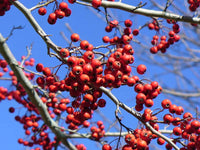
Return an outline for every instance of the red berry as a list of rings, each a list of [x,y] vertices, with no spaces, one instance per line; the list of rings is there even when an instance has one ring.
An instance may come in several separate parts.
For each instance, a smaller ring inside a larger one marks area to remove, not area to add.
[[[181,135],[182,133],[182,129],[179,127],[175,127],[173,130],[173,134],[177,136]]]
[[[97,7],[101,6],[102,1],[100,0],[92,0],[92,6],[95,8],[99,8]]]
[[[139,74],[143,75],[146,71],[146,66],[142,64],[141,64],[137,66],[137,70],[138,74]]]
[[[89,42],[85,40],[81,41],[80,45],[81,49],[86,50],[89,46]]]
[[[147,142],[144,140],[138,139],[137,144],[137,149],[139,150],[143,150],[147,148]]]
[[[141,104],[136,104],[135,106],[135,110],[138,111],[142,111],[143,109],[143,105]]]
[[[126,84],[131,87],[136,83],[135,79],[133,77],[129,77]]]
[[[62,48],[60,51],[61,58],[62,56],[64,58],[69,56],[69,50],[65,48]]]
[[[12,107],[10,107],[9,110],[10,113],[14,113],[15,109]]]
[[[145,102],[145,106],[148,107],[152,107],[154,105],[154,101],[151,99],[146,99]]]
[[[87,83],[90,79],[90,77],[86,74],[82,74],[80,75],[80,79],[83,83]]]
[[[164,99],[161,104],[164,109],[168,109],[171,105],[171,101],[168,99]]]
[[[57,9],[56,11],[55,9],[55,13],[57,18],[61,19],[65,16],[65,12],[60,9]]]
[[[181,106],[177,106],[176,112],[174,112],[178,115],[181,115],[184,111],[183,107]]]
[[[168,33],[170,37],[174,37],[175,34],[174,31],[171,31]]]
[[[80,38],[78,34],[74,33],[71,35],[71,38],[72,42],[76,42],[80,40]]]
[[[76,0],[68,0],[68,2],[72,4],[76,2]]]
[[[59,9],[63,10],[61,11],[66,11],[68,8],[68,4],[65,2],[61,2],[59,5]]]
[[[107,36],[104,36],[102,40],[103,40],[104,43],[108,43],[110,40],[111,39]]]
[[[98,127],[100,127],[104,124],[103,123],[102,121],[98,121],[97,123]]]
[[[151,82],[151,84],[153,89],[157,89],[159,85],[157,81],[155,81]]]
[[[105,77],[106,82],[109,83],[113,83],[115,81],[115,77],[111,74],[106,74]]]
[[[131,27],[132,25],[132,21],[128,19],[124,21],[125,26],[127,27]]]
[[[164,122],[168,124],[170,124],[173,120],[173,118],[171,114],[165,114],[163,118]]]
[[[199,129],[200,125],[200,122],[197,120],[193,120],[191,123],[191,127],[196,130]]]
[[[158,48],[159,47],[155,46],[150,48],[150,52],[153,54],[156,54],[158,52]]]
[[[148,26],[149,29],[152,30],[156,27],[155,26],[153,23],[149,23]]]
[[[163,145],[165,142],[165,140],[159,137],[157,140],[157,142],[159,145]]]
[[[61,111],[65,111],[67,107],[65,103],[60,103],[58,106],[58,107]]]
[[[104,144],[102,148],[102,150],[112,150],[112,147],[108,144]]]
[[[112,27],[110,26],[106,26],[105,31],[107,32],[111,32],[112,31]]]
[[[57,19],[57,15],[55,13],[51,13],[50,15],[49,13],[48,22],[48,23],[53,25],[54,24],[56,23]]]
[[[84,95],[83,99],[86,101],[93,102],[93,98],[94,99],[92,95],[91,94],[87,94],[85,95]]]
[[[71,9],[67,8],[66,10],[62,10],[65,12],[65,17],[69,17],[71,14]]]
[[[106,103],[107,102],[103,99],[99,99],[98,104],[99,107],[105,107]]]
[[[5,68],[7,67],[8,63],[7,64],[6,60],[0,60],[0,67]]]
[[[111,28],[118,27],[116,26],[120,23],[116,20],[112,20],[114,21],[110,21],[109,26],[110,24]]]
[[[139,104],[144,104],[144,103],[146,99],[146,95],[142,93],[138,93],[136,97],[136,103]]]
[[[21,138],[19,138],[18,141],[18,143],[22,144],[23,143],[23,139]]]
[[[74,66],[72,69],[72,73],[76,76],[80,76],[83,72],[83,68],[80,66]]]
[[[137,36],[139,34],[139,30],[138,29],[134,29],[133,32],[132,32],[134,36]]]
[[[50,76],[51,74],[51,70],[47,67],[46,66],[43,70],[43,74],[47,76]]]
[[[191,113],[187,112],[183,115],[183,118],[187,120],[187,121],[191,121],[193,117]]]
[[[171,113],[175,113],[177,109],[177,106],[175,104],[171,104],[169,108],[169,112]]]
[[[67,65],[70,67],[76,66],[78,62],[78,61],[77,57],[73,56],[69,57],[67,61]]]
[[[38,13],[43,16],[43,14],[44,16],[47,12],[46,8],[42,7],[38,9]]]
[[[173,120],[172,124],[175,126],[177,126],[181,123],[181,119],[179,117],[175,117]]]
[[[90,124],[86,119],[83,123],[83,126],[87,128],[88,126],[89,128]]]
[[[144,88],[143,84],[137,84],[134,88],[135,92],[139,93],[143,92]]]
[[[89,75],[93,73],[93,66],[92,68],[91,64],[88,63],[84,65],[83,68],[83,73]]]
[[[94,53],[91,51],[87,51],[82,55],[84,56],[82,56],[85,61],[87,62],[91,62],[94,58]]]

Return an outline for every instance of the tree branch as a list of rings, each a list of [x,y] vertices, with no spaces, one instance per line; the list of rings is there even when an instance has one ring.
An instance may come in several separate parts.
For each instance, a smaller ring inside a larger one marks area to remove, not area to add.
[[[22,85],[26,91],[31,101],[39,111],[42,118],[44,122],[55,134],[61,141],[65,146],[73,150],[76,150],[75,146],[70,143],[67,139],[65,134],[59,130],[58,125],[50,116],[48,112],[47,107],[42,101],[38,95],[30,81],[28,80],[23,71],[19,66],[18,68],[18,63],[9,48],[5,42],[5,38],[0,34],[0,52],[11,68],[15,74],[18,80]]]
[[[42,2],[35,6],[31,8],[30,7],[30,11],[32,11],[38,8],[46,6],[51,3],[55,2],[57,0],[51,0],[49,1],[44,2],[46,3],[42,3]]]
[[[175,143],[173,143],[173,141],[167,137],[155,130],[148,122],[144,122],[141,118],[141,114],[135,111],[123,103],[120,102],[110,91],[111,90],[105,89],[107,88],[101,86],[99,89],[105,94],[117,105],[123,109],[127,112],[135,117],[140,121],[150,130],[151,130],[152,133],[157,135],[158,136],[162,138],[167,142],[173,147],[175,148],[173,149],[179,150],[179,149]]]
[[[124,136],[128,134],[128,132],[120,132],[122,133],[118,132],[106,132],[104,135],[104,137],[115,137]],[[85,133],[77,134],[79,133],[73,133],[75,134],[70,134],[66,136],[69,138],[81,138],[85,137],[86,138],[90,138],[91,136],[91,134]],[[159,129],[160,133],[165,134],[170,134],[174,132],[171,130],[160,130]]]
[[[13,5],[19,9],[25,16],[27,19],[31,24],[34,29],[40,36],[44,41],[46,43],[47,47],[52,49],[60,56],[59,52],[60,46],[59,48],[56,44],[55,45],[52,41],[42,28],[40,26],[32,15],[30,10],[23,5],[23,4],[16,0],[17,1],[11,1]]]
[[[130,5],[120,2],[114,2],[106,1],[102,1],[102,2],[101,6],[105,8],[111,8],[123,10],[129,12],[146,16],[151,17],[158,17],[162,18],[175,20],[177,21],[193,23],[200,24],[200,18],[188,16],[185,16],[172,13],[162,11],[152,10],[142,8],[138,8],[135,6]],[[91,0],[82,0],[82,1],[90,3],[93,1]]]
[[[198,93],[190,93],[180,92],[173,90],[166,89],[162,89],[162,92],[173,95],[183,97],[187,97],[185,98],[190,97],[199,97],[200,95],[200,93],[196,92]]]

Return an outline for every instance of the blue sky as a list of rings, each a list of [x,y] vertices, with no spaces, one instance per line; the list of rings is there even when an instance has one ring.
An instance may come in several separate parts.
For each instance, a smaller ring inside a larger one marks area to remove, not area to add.
[[[63,32],[69,39],[71,34],[66,27],[65,23],[69,24],[74,32],[79,34],[82,40],[87,40],[95,46],[103,44],[101,39],[105,34],[110,36],[115,32],[109,33],[105,32],[106,23],[97,17],[95,13],[99,13],[95,10],[94,12],[84,6],[78,5],[73,5],[69,4],[69,8],[72,10],[72,14],[70,17],[59,20],[58,19],[56,25],[48,25],[47,20],[48,15],[42,16],[38,16],[37,10],[33,11],[33,15],[44,30],[47,34],[52,35],[50,37],[54,43],[62,47],[66,47],[69,45],[61,36],[60,32]],[[36,63],[42,63],[46,66],[51,67],[60,63],[54,58],[50,58],[47,54],[47,49],[45,44],[40,37],[36,33],[22,13],[13,6],[11,6],[11,11],[6,12],[6,16],[0,17],[1,27],[0,33],[6,38],[13,27],[14,26],[21,26],[24,28],[20,30],[15,30],[13,34],[9,39],[7,43],[17,59],[20,60],[21,56],[25,55],[27,54],[26,47],[30,47],[31,43],[33,46],[32,53],[31,57],[35,58]],[[17,143],[17,138],[25,138],[21,125],[14,120],[14,115],[22,115],[24,111],[16,102],[12,101],[2,101],[0,104],[0,121],[1,119],[0,130],[1,134],[0,136],[1,144],[1,148],[7,150],[20,149],[26,149]],[[135,104],[135,94],[132,88],[121,87],[123,88],[114,90],[113,89],[113,93],[122,101],[126,103],[130,107]],[[115,107],[112,102],[108,100],[107,102],[107,106],[109,109],[104,108],[100,110],[114,121],[114,113]],[[117,12],[115,9],[113,13],[115,17],[119,18],[121,24],[123,24],[123,21],[129,18],[131,16],[129,14],[121,11]],[[140,17],[135,17],[133,24],[133,28],[137,28],[142,25],[147,21],[147,17]],[[163,72],[156,67],[152,67],[151,65],[147,63],[147,66],[151,67],[143,77],[144,78],[149,78],[152,76],[152,72]],[[132,117],[124,113],[124,123],[130,125],[135,124],[136,120],[135,119],[130,121]],[[38,1],[33,3],[29,1],[21,0],[22,3],[29,8],[36,4],[40,1]],[[160,95],[156,100],[154,108],[160,107],[160,103],[163,98],[164,100],[164,95]],[[17,108],[14,114],[7,113],[10,106]],[[0,86],[6,85],[10,88],[8,81],[0,81]],[[47,7],[47,14],[51,13],[53,8],[52,4]],[[136,57],[135,67],[142,62],[145,63],[140,59]],[[140,51],[140,46],[134,43],[133,48],[134,46],[135,51]],[[149,36],[148,41],[156,32],[149,32],[147,35]],[[82,141],[91,147],[96,146],[94,143],[91,146],[87,139],[87,141]],[[173,86],[172,78],[170,79],[166,79],[166,83],[170,82]],[[147,29],[143,29],[140,34],[146,34]],[[100,119],[100,115],[97,115],[97,119],[96,120]],[[64,70],[60,73],[66,74]],[[135,38],[140,40],[140,36]],[[186,73],[191,74],[186,69]],[[148,42],[147,46],[151,46]],[[108,99],[105,95],[104,99]],[[134,70],[133,72],[135,75],[136,73]]]

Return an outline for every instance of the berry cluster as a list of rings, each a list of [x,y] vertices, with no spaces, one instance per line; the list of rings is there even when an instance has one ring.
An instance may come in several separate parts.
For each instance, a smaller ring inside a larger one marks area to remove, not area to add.
[[[4,74],[3,72],[8,72],[6,71],[8,71],[7,65],[8,67],[8,63],[4,60],[0,59],[0,69],[2,69],[3,73],[2,71],[1,73],[0,71],[0,76],[1,78]]]
[[[98,128],[94,126],[91,127],[90,130],[92,132],[91,136],[93,139],[98,141],[99,140],[104,136],[105,132],[104,128],[105,128],[102,121],[98,121],[97,124]]]
[[[130,40],[126,38],[132,35],[131,32],[127,32],[132,24],[131,20],[126,20],[125,23],[126,27],[124,33],[121,38],[117,38],[113,41],[109,39],[108,41],[118,47],[108,56],[107,60],[105,57],[98,57],[95,50],[96,48],[86,40],[80,40],[79,35],[75,33],[71,35],[71,42],[79,43],[80,44],[76,47],[60,48],[60,57],[67,59],[66,64],[68,67],[69,71],[67,74],[65,79],[61,80],[52,72],[50,68],[44,66],[40,63],[36,65],[36,70],[42,73],[42,76],[37,77],[36,82],[41,88],[49,93],[45,98],[44,94],[40,99],[47,105],[50,114],[53,119],[56,115],[60,115],[64,112],[67,112],[65,123],[68,124],[68,129],[74,130],[79,128],[79,126],[89,127],[90,125],[87,120],[92,119],[93,111],[100,107],[105,107],[106,101],[101,98],[102,92],[98,89],[100,86],[117,88],[123,85],[127,85],[131,87],[140,84],[145,87],[143,91],[141,89],[140,93],[144,93],[147,95],[148,99],[153,98],[152,95],[154,92],[154,99],[156,96],[155,92],[159,89],[158,83],[153,81],[150,86],[154,87],[150,90],[147,85],[140,81],[139,77],[135,75],[131,77],[132,68],[130,65],[134,63],[134,56],[133,58],[134,50],[130,44]],[[91,127],[92,134],[91,135],[95,140],[99,140],[105,134],[104,127],[101,122],[96,122],[99,128]],[[64,92],[65,91],[69,92],[70,96],[74,98],[72,102],[68,99],[57,96],[58,91]],[[136,71],[141,75],[146,72],[146,66],[142,64],[136,67]],[[112,28],[116,28],[118,26],[118,22],[115,20],[110,22],[109,26]],[[78,51],[81,55],[74,54],[73,51]]]
[[[147,68],[143,63],[137,66],[133,66],[134,62],[134,50],[130,42],[139,34],[139,29],[131,30],[132,22],[129,18],[123,22],[125,27],[122,28],[120,36],[115,36],[111,38],[105,35],[102,39],[104,43],[110,44],[96,47],[86,40],[81,40],[79,35],[75,33],[71,35],[71,41],[75,46],[64,47],[59,49],[59,56],[62,63],[54,73],[53,69],[46,67],[41,63],[36,64],[36,73],[29,71],[24,72],[27,78],[34,83],[34,78],[37,74],[35,88],[43,103],[47,106],[47,110],[52,119],[61,118],[67,127],[66,132],[72,134],[82,128],[88,128],[91,132],[91,139],[97,141],[101,141],[105,134],[105,127],[102,121],[98,121],[97,126],[91,126],[90,120],[93,119],[94,111],[100,108],[106,107],[106,100],[102,98],[101,86],[108,88],[118,88],[122,86],[126,86],[133,87],[136,94],[136,103],[135,108],[136,112],[144,110],[142,114],[138,113],[139,120],[144,124],[148,122],[155,130],[159,131],[159,123],[161,123],[173,126],[173,135],[170,136],[174,143],[180,142],[180,138],[185,139],[186,143],[181,143],[183,146],[182,150],[199,148],[200,138],[200,122],[189,113],[185,113],[182,107],[171,103],[170,99],[166,99],[161,102],[162,109],[158,112],[155,112],[150,109],[154,104],[154,99],[161,93],[162,89],[157,81],[152,81],[139,78],[146,73]],[[21,116],[16,114],[15,120],[22,124],[28,139],[18,139],[18,143],[31,147],[36,146],[35,150],[41,150],[39,149],[49,150],[60,144],[56,137],[52,139],[48,133],[49,131],[47,125],[44,125],[38,110],[30,100],[23,86],[18,82],[17,78],[11,70],[8,75],[11,77],[12,85],[16,88],[11,90],[0,86],[0,101],[6,99],[10,100],[13,99],[24,107],[29,112]],[[165,140],[152,133],[148,128],[143,127],[131,131],[127,129],[129,132],[124,138],[125,144],[121,146],[122,150],[134,149],[143,150],[149,149],[148,146],[153,139],[157,139],[158,144],[163,145]],[[174,20],[167,20],[168,24],[173,24],[172,30],[168,32],[168,38],[164,35],[160,37],[156,34],[151,42],[153,46],[149,51],[154,54],[160,51],[164,53],[169,46],[180,39],[178,34],[180,30],[179,26]],[[68,16],[72,13],[66,2],[60,2],[58,8],[53,13],[49,14],[48,20],[49,24],[55,24],[57,20]],[[120,22],[116,20],[110,20],[105,28],[106,32],[111,32],[112,30],[121,28]],[[29,59],[23,56],[20,64],[22,68],[33,67],[35,62],[33,58]],[[0,58],[0,77],[4,77],[4,73],[8,72],[8,63],[4,60]],[[10,4],[8,0],[0,0],[0,7],[2,12],[9,9]],[[154,19],[153,22],[147,25],[150,30],[160,31],[159,23]],[[63,64],[67,69],[66,74],[64,78],[60,78],[57,74]],[[101,0],[92,0],[92,7],[97,8],[102,4]],[[47,12],[46,8],[42,7],[37,11],[41,15],[45,15]],[[108,144],[104,144],[101,150],[110,150],[113,148]],[[156,115],[167,110],[160,122]],[[75,146],[79,150],[87,149],[82,143]],[[10,107],[8,112],[14,113],[16,108]],[[64,97],[65,92],[71,96],[71,99]],[[166,144],[166,149],[172,149],[171,144]],[[107,53],[101,53],[100,48],[107,50]],[[76,0],[69,0],[69,3],[74,3]],[[117,121],[122,125],[121,119]],[[181,118],[175,115],[183,115]],[[64,127],[60,129],[64,133]],[[190,4],[192,1],[188,1]],[[195,7],[197,2],[195,1]]]
[[[0,0],[0,16],[4,16],[6,11],[9,11],[12,4],[11,3],[9,0]],[[13,1],[14,1],[15,0],[13,0]]]
[[[152,22],[148,24],[148,28],[151,30],[159,31],[160,30],[159,23],[158,24],[157,20],[153,20]]]
[[[200,0],[187,0],[187,1],[189,5],[189,10],[193,12],[196,11],[200,4]]]
[[[59,142],[55,139],[51,140],[48,134],[48,126],[42,124],[41,118],[37,109],[30,101],[26,94],[25,90],[22,86],[17,80],[17,78],[14,74],[13,71],[10,71],[5,60],[1,59],[0,61],[0,65],[3,69],[3,72],[7,72],[9,71],[9,76],[11,76],[12,85],[17,88],[15,89],[17,90],[11,90],[11,91],[6,88],[2,87],[0,87],[0,101],[6,99],[11,100],[13,99],[20,104],[25,108],[26,108],[29,113],[27,113],[21,117],[18,115],[15,116],[15,120],[23,125],[23,130],[24,128],[25,135],[30,136],[30,139],[25,139],[19,138],[18,141],[19,144],[24,144],[22,145],[32,147],[35,145],[41,145],[43,150],[51,149]],[[34,61],[36,61],[32,58],[31,57],[28,61],[25,56],[22,56],[22,62],[18,62],[19,65],[24,62],[24,66],[23,64],[22,67],[34,66]],[[34,74],[32,73],[24,72],[24,73],[29,80],[33,80],[34,78]],[[9,110],[10,114],[15,112],[15,108],[10,106]],[[37,147],[33,150],[41,150],[40,146],[35,146]],[[2,75],[1,77],[7,76],[1,72],[0,72]]]
[[[80,144],[76,145],[77,150],[86,150],[87,149],[84,144]]]
[[[188,142],[184,143],[182,143],[183,147],[179,149],[181,150],[190,150],[194,149],[199,148],[200,136],[199,137],[200,126],[200,122],[197,120],[193,118],[192,114],[188,113],[189,112],[184,113],[182,119],[178,117],[173,117],[174,113],[180,116],[183,112],[183,108],[181,106],[177,106],[171,103],[170,99],[166,99],[162,101],[162,105],[163,109],[162,111],[167,109],[170,113],[169,114],[165,114],[163,118],[163,123],[170,124],[171,124],[175,127],[173,127],[171,138],[174,143],[179,142],[179,139],[182,138],[186,140],[188,140]],[[157,144],[161,145],[165,144],[165,140],[163,138],[159,137],[151,132],[148,128],[142,128],[140,129],[136,129],[132,132],[127,134],[124,138],[126,144],[122,146],[122,150],[132,149],[145,150],[149,149],[149,147],[148,146],[153,139],[157,139]],[[152,127],[156,130],[159,131],[159,123],[161,123],[152,111],[153,110],[146,108],[142,116],[143,121],[148,122],[149,122]],[[104,144],[102,148],[102,150],[112,150],[112,147],[108,144]],[[172,149],[172,146],[168,143],[165,145],[166,149]],[[173,135],[176,137],[172,137]]]
[[[170,20],[167,20],[167,23],[172,24],[173,24],[172,28],[174,29],[168,32],[168,38],[167,40],[167,36],[164,35],[160,37],[160,42],[159,40],[159,36],[155,35],[152,40],[151,43],[154,46],[150,48],[150,52],[153,54],[155,54],[159,51],[162,51],[160,52],[165,53],[168,48],[176,42],[178,42],[180,40],[180,36],[176,33],[179,33],[180,31],[179,25],[175,22]]]
[[[194,118],[193,117],[191,113],[187,112],[186,111],[183,115],[184,110],[182,106],[178,106],[174,104],[173,105],[169,99],[164,99],[161,104],[163,108],[163,109],[167,109],[169,112],[170,113],[166,113],[163,117],[163,122],[168,124],[172,124],[174,126],[173,131],[173,133],[174,135],[184,139],[188,140],[188,143],[183,146],[182,150],[199,148],[200,136],[199,137],[200,126],[200,121]],[[166,148],[172,149],[172,148],[169,144],[165,146],[167,147]],[[183,118],[177,117],[175,117],[175,114],[179,116],[183,114],[182,117]],[[176,142],[176,140],[173,141]]]
[[[138,111],[142,111],[143,109],[144,104],[147,107],[152,107],[154,103],[153,99],[155,99],[158,95],[159,94],[161,93],[162,89],[159,85],[158,82],[154,81],[149,84],[150,83],[146,83],[146,84],[142,82],[135,85],[134,89],[136,93],[139,93],[136,96],[136,104],[135,109]]]
[[[88,128],[90,125],[89,121],[92,117],[95,110],[99,107],[106,107],[106,100],[102,98],[101,99],[102,93],[99,88],[100,86],[118,88],[121,86],[126,85],[130,87],[134,87],[137,94],[136,99],[136,105],[135,109],[139,111],[143,110],[143,104],[147,107],[153,106],[153,99],[161,92],[161,88],[157,82],[155,81],[149,83],[145,83],[136,75],[131,75],[132,71],[132,65],[134,62],[134,50],[130,43],[134,35],[138,35],[139,31],[130,29],[132,23],[129,19],[124,22],[125,27],[124,34],[120,37],[115,37],[111,39],[107,36],[103,37],[103,41],[106,43],[110,42],[110,46],[114,46],[114,50],[109,52],[107,56],[103,55],[99,57],[99,53],[94,50],[98,49],[85,40],[81,40],[78,34],[75,33],[71,35],[71,41],[79,46],[73,47],[61,48],[59,53],[61,58],[66,60],[65,64],[69,68],[65,78],[61,80],[49,67],[44,67],[44,65],[40,63],[36,65],[36,69],[41,75],[36,78],[36,82],[40,88],[38,89],[38,93],[41,97],[42,102],[47,106],[50,116],[54,118],[59,115],[63,115],[65,119],[65,123],[68,125],[68,129],[73,130],[79,129],[81,126]],[[56,139],[52,140],[51,141],[47,133],[47,127],[41,126],[39,122],[41,121],[38,110],[36,108],[29,100],[24,89],[12,72],[10,72],[13,84],[16,88],[16,91],[8,92],[2,88],[1,93],[6,93],[6,97],[10,99],[14,99],[28,109],[30,116],[27,115],[22,117],[16,116],[15,119],[24,125],[25,134],[34,137],[29,141],[20,139],[18,142],[26,146],[41,145],[45,149],[51,149],[56,142]],[[91,137],[98,142],[105,134],[103,122],[99,121],[97,123],[98,129],[94,126],[91,127]],[[146,71],[146,65],[141,64],[134,68],[139,75],[143,75]],[[33,66],[34,64],[33,58],[28,61],[25,57],[21,57],[24,62],[24,67]],[[119,24],[117,20],[112,20],[107,28],[113,29],[114,28],[118,28]],[[59,92],[64,92],[67,91],[73,99],[71,102],[68,98],[64,98],[59,95]],[[153,116],[150,116],[150,120],[148,119],[149,113],[146,108],[144,115],[142,117],[146,122],[151,120]],[[29,79],[33,80],[35,74],[24,72]],[[4,70],[7,66],[7,63],[2,59],[0,65]],[[141,140],[137,140],[141,145],[145,143],[143,139],[139,138]],[[14,108],[10,108],[9,112],[14,113]],[[44,90],[49,94],[41,94]],[[38,132],[39,132],[38,136],[33,136]],[[77,145],[77,147],[82,147],[82,145]],[[146,141],[147,146],[149,142]]]
[[[65,2],[61,2],[59,5],[58,9],[57,9],[52,13],[49,14],[48,19],[48,23],[51,24],[55,24],[57,20],[57,19],[61,19],[65,17],[69,17],[71,14],[71,9],[68,8],[68,4]],[[43,16],[43,14],[44,16],[47,12],[46,8],[42,7],[38,9],[38,13]]]
[[[10,77],[12,77],[7,79],[12,81],[12,85],[14,85],[15,86],[17,90],[15,91],[11,91],[9,92],[7,88],[1,87],[0,88],[1,89],[0,92],[0,101],[5,99],[7,98],[9,100],[13,99],[13,97],[17,97],[19,95],[24,96],[22,95],[26,95],[26,93],[24,89],[20,83],[18,83],[17,78],[14,74],[14,72],[13,71],[9,71],[8,64],[4,59],[0,59],[0,77],[2,77],[2,78],[7,75],[8,72],[9,74]],[[34,61],[36,61],[32,58],[29,59],[31,60],[26,60],[24,63],[23,67],[28,66],[34,66]],[[29,80],[33,80],[34,76],[34,74],[32,73],[24,72],[24,73]],[[19,65],[22,63],[18,62]],[[24,57],[23,55],[22,60]],[[24,104],[26,103],[21,103]]]
[[[24,116],[21,118],[18,116],[15,117],[16,121],[20,122],[22,124],[25,131],[25,135],[30,136],[31,136],[30,139],[32,140],[24,140],[21,138],[18,139],[18,143],[20,144],[24,144],[22,145],[32,147],[35,145],[39,145],[43,147],[41,148],[45,150],[50,149],[52,149],[56,144],[57,142],[55,137],[53,141],[49,138],[48,131],[48,127],[45,125],[40,126],[38,122],[42,119],[33,114],[29,116]],[[40,147],[35,146],[37,147],[33,150],[40,150]]]
[[[124,21],[125,28],[124,29],[123,35],[121,37],[115,36],[115,37],[111,39],[107,36],[104,36],[103,38],[103,42],[105,43],[109,43],[110,41],[110,44],[118,44],[119,46],[120,42],[122,44],[129,44],[133,38],[133,36],[137,36],[139,34],[139,30],[137,29],[132,30],[131,28],[132,24],[132,21],[129,19],[128,19]],[[105,30],[106,32],[110,32],[114,29],[117,28],[117,30],[120,26],[119,27],[119,22],[117,20],[113,20],[109,22],[108,26],[106,26]]]
[[[10,71],[9,74],[11,77],[12,85],[16,87],[16,90],[8,91],[8,89],[6,88],[0,87],[0,100],[5,100],[6,98],[9,100],[14,99],[19,103],[23,105],[30,113],[30,115],[27,114],[21,117],[19,115],[15,116],[15,120],[22,124],[25,131],[25,135],[27,135],[31,136],[31,140],[24,140],[21,138],[17,139],[19,143],[24,145],[25,146],[33,147],[35,145],[39,145],[43,147],[42,149],[51,149],[57,142],[56,140],[52,141],[51,140],[48,135],[48,130],[47,132],[48,127],[45,125],[41,126],[40,123],[41,117],[39,117],[39,113],[35,106],[30,102],[28,97],[26,97],[26,93],[24,88],[22,86],[17,80],[16,76],[14,75],[13,71]],[[24,66],[22,67],[34,66],[34,59],[32,58],[28,59],[30,60],[25,60],[25,56],[22,56],[22,60],[24,60]],[[6,61],[1,59],[0,64],[0,65],[3,69],[3,72],[8,72],[7,62]],[[29,80],[33,80],[35,74],[31,73],[25,72],[24,73]],[[9,110],[10,113],[14,113],[16,108],[10,107]],[[37,147],[36,146],[35,150],[41,150],[41,148]],[[0,72],[2,76],[3,76],[7,75]],[[19,65],[21,64],[19,61]]]

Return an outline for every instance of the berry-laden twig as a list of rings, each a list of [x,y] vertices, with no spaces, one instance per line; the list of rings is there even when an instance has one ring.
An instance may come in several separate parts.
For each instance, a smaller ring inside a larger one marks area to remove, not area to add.
[[[16,6],[26,17],[31,24],[32,26],[35,30],[41,37],[47,45],[47,48],[50,49],[50,48],[53,49],[59,56],[59,51],[60,47],[59,47],[52,42],[52,41],[42,28],[40,26],[32,15],[30,10],[26,8],[23,4],[16,0],[17,1],[12,1],[12,4]],[[64,59],[63,60],[64,62]]]
[[[62,132],[57,128],[55,128],[59,125],[55,123],[48,113],[46,105],[43,104],[40,98],[31,83],[24,74],[22,69],[18,67],[17,68],[18,63],[5,42],[5,40],[1,34],[0,35],[0,52],[4,58],[8,63],[11,68],[14,72],[17,77],[18,81],[22,84],[28,94],[31,101],[37,108],[39,111],[44,121],[58,137],[59,138],[60,138],[63,144],[73,150],[76,150],[75,146],[70,143],[66,138],[65,134]]]
[[[22,67],[25,61],[26,60],[30,57],[33,45],[34,44],[31,44],[29,49],[28,45],[26,48],[27,50],[27,56],[23,57],[21,62],[20,67]]]
[[[100,90],[106,94],[114,103],[123,109],[127,112],[134,116],[135,117],[140,121],[150,130],[151,130],[151,132],[162,138],[166,141],[171,145],[175,148],[173,149],[179,150],[179,149],[176,144],[174,144],[172,140],[165,136],[160,133],[153,128],[148,122],[144,122],[141,117],[141,115],[140,115],[135,111],[133,110],[129,107],[123,103],[122,103],[107,89],[103,87],[100,87]]]

